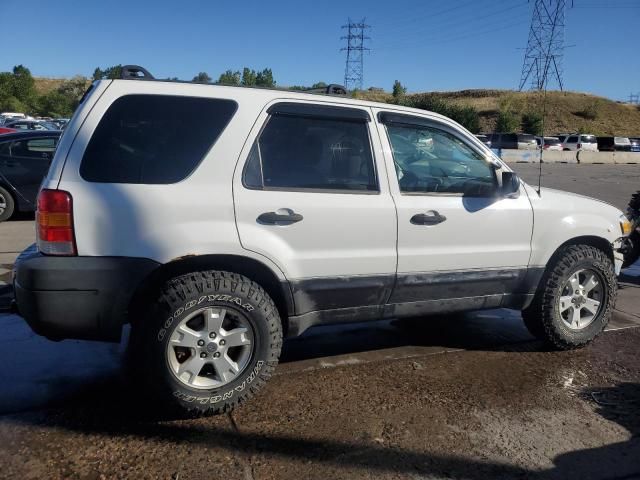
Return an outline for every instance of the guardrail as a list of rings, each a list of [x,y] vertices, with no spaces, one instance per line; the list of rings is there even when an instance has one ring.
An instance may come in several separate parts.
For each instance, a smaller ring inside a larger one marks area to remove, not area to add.
[[[591,164],[640,164],[640,152],[615,152],[567,151],[544,151],[542,157],[543,163]],[[508,163],[540,163],[540,151],[536,150],[494,149],[494,152],[504,161]]]

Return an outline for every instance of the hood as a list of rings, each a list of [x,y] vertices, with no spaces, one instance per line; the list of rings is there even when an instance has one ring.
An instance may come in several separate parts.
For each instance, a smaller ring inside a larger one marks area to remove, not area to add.
[[[571,198],[578,199],[595,202],[606,206],[616,210],[620,214],[624,213],[613,205],[609,203],[599,199],[592,197],[575,193],[546,187],[541,187],[541,195],[543,198],[547,195],[558,199],[565,198]]]

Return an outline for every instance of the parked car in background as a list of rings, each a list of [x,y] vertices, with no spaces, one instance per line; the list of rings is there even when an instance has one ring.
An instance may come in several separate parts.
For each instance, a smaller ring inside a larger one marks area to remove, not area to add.
[[[2,112],[4,113],[0,113],[0,125],[5,125],[5,124],[10,122],[11,121],[22,119],[29,119],[26,117],[28,116],[23,113],[7,112]]]
[[[598,151],[631,151],[631,142],[629,138],[625,137],[599,136],[597,139]]]
[[[640,152],[640,138],[629,138],[630,142],[630,151],[633,152]]]
[[[8,220],[17,211],[34,211],[36,207],[36,199],[39,187],[48,170],[61,133],[60,131],[48,131],[21,131],[0,136],[0,221]]]
[[[55,118],[57,119],[53,119],[52,122],[53,123],[57,125],[58,129],[63,130],[66,126],[69,121],[69,119],[67,118]]]
[[[59,128],[54,124],[50,122],[46,122],[35,120],[16,120],[5,124],[4,126],[20,130],[59,130]]]
[[[483,134],[477,134],[476,137],[477,138],[485,145],[489,148],[492,148],[492,144],[490,139],[487,135]]]
[[[578,151],[582,150],[589,151],[598,151],[598,146],[597,139],[595,135],[583,134],[572,134],[565,137],[562,142],[562,149],[565,151]]]
[[[535,137],[538,148],[542,145],[543,150],[558,151],[562,151],[562,145],[560,139],[557,137],[544,137],[544,145],[542,137]]]
[[[0,127],[0,135],[2,135],[8,133],[12,133],[17,132],[17,130],[12,128],[2,127]]]
[[[498,149],[527,149],[531,150],[537,148],[537,144],[534,135],[528,134],[504,133],[494,133],[490,135],[491,148]]]

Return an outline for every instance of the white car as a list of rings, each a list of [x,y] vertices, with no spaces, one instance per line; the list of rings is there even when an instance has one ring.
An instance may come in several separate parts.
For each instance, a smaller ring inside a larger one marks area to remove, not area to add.
[[[561,140],[557,137],[545,136],[543,141],[542,137],[536,135],[535,139],[539,149],[542,144],[544,151],[563,151]]]
[[[598,147],[596,135],[579,134],[570,134],[565,137],[562,142],[562,149],[565,151],[591,151],[598,152]]]
[[[156,81],[141,67],[122,67],[126,79],[136,72],[143,78],[97,81],[79,106],[60,141],[38,197],[37,247],[23,252],[15,264],[14,285],[18,311],[37,332],[52,338],[77,338],[119,341],[124,324],[131,323],[131,367],[149,403],[201,414],[225,412],[254,394],[274,372],[284,336],[297,336],[313,325],[502,307],[521,310],[530,333],[562,350],[584,346],[601,332],[611,317],[623,255],[621,250],[631,226],[620,210],[601,201],[550,189],[537,193],[469,132],[449,118],[427,111],[336,96],[251,88]],[[195,117],[199,122],[176,122],[172,119]]]

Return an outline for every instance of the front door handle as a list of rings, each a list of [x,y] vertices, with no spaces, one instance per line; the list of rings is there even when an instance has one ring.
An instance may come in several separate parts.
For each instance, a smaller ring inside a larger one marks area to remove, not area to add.
[[[292,210],[287,208],[282,208],[272,212],[267,212],[263,213],[257,217],[257,222],[261,224],[272,225],[287,225],[298,222],[304,219],[301,214],[296,213]]]
[[[440,215],[438,211],[432,210],[425,213],[420,213],[415,215],[411,217],[410,222],[415,225],[435,225],[446,221],[446,217],[444,215]]]

